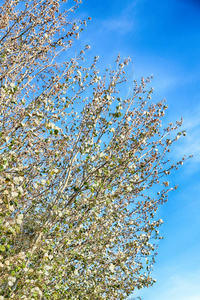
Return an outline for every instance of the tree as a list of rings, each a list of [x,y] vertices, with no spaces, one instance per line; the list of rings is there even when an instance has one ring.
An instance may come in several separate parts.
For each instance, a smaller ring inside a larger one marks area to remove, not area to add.
[[[106,70],[101,79],[96,64],[99,58],[95,57],[91,67],[84,67],[84,54],[89,46],[72,56],[71,48],[86,24],[86,20],[71,20],[71,13],[76,11],[79,0],[71,7],[63,1],[55,0],[11,0],[4,3],[1,8],[0,70],[1,90],[0,125],[0,197],[0,299],[126,299],[135,289],[152,285],[155,280],[151,276],[152,266],[155,260],[156,250],[155,238],[160,238],[158,228],[162,221],[154,218],[158,205],[167,201],[167,195],[170,188],[166,176],[186,159],[170,165],[166,156],[172,145],[185,132],[180,132],[170,139],[169,134],[180,126],[182,122],[176,122],[161,131],[161,120],[167,107],[164,101],[151,103],[152,88],[146,90],[151,78],[143,79],[138,84],[135,80],[132,94],[127,98],[120,97],[119,88],[127,79],[124,71],[130,59],[121,60],[119,55],[116,61],[116,70]]]

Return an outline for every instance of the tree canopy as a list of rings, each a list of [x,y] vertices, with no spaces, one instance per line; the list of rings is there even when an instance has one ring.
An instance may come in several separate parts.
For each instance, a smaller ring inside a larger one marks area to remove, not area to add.
[[[186,132],[176,130],[181,126],[181,120],[162,129],[161,120],[167,108],[165,101],[153,103],[150,98],[154,90],[149,86],[151,78],[143,79],[139,82],[134,81],[133,90],[127,98],[120,95],[120,88],[127,79],[125,71],[130,60],[117,57],[115,70],[108,69],[103,73],[97,69],[98,56],[89,67],[83,62],[88,45],[78,52],[72,52],[74,42],[86,25],[88,20],[72,19],[80,1],[70,2],[55,0],[11,0],[4,3],[0,9],[0,103],[0,265],[0,299],[125,299],[137,288],[148,287],[155,282],[151,275],[156,253],[156,239],[160,237],[158,228],[163,221],[154,219],[159,205],[167,201],[168,191],[172,190],[166,178],[171,171],[183,163],[184,157],[176,163],[170,163],[167,155],[173,143]]]

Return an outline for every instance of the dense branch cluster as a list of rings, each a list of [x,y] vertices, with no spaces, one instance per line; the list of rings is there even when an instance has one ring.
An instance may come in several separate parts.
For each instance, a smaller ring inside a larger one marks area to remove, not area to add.
[[[1,83],[0,98],[0,299],[125,299],[137,288],[142,288],[153,284],[151,273],[156,253],[155,239],[160,237],[158,229],[163,220],[155,220],[154,216],[159,204],[163,204],[167,199],[169,182],[165,179],[175,167],[183,163],[184,158],[176,164],[170,165],[166,156],[172,145],[185,132],[180,132],[170,139],[169,134],[180,126],[181,122],[170,124],[166,129],[161,129],[161,120],[167,108],[165,102],[151,103],[152,88],[146,90],[151,78],[143,79],[138,84],[135,80],[133,91],[128,98],[120,97],[119,88],[126,80],[125,69],[130,59],[121,60],[119,55],[116,61],[116,70],[106,70],[101,79],[96,66],[97,56],[90,67],[83,67],[82,63],[87,46],[72,58],[68,54],[75,40],[86,25],[86,20],[72,20],[72,14],[77,8],[79,0],[71,7],[63,1],[55,0],[11,0],[4,3],[0,9],[0,79]]]

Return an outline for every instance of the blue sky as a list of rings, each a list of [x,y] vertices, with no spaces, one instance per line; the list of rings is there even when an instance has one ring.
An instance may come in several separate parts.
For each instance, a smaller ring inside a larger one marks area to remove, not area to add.
[[[171,155],[174,160],[181,158],[184,154],[189,155],[194,153],[194,158],[186,162],[179,171],[173,174],[171,178],[171,185],[178,184],[180,188],[169,195],[169,202],[159,209],[157,217],[163,219],[165,224],[159,229],[164,238],[159,244],[158,254],[153,275],[158,280],[153,287],[136,292],[134,296],[140,296],[145,300],[200,300],[200,294],[200,175],[200,16],[200,1],[172,0],[165,1],[155,0],[110,0],[105,1],[83,0],[78,13],[82,18],[90,16],[92,20],[82,34],[80,41],[83,45],[89,44],[91,49],[87,56],[92,57],[96,55],[100,56],[99,68],[104,69],[110,65],[114,65],[114,60],[119,52],[123,58],[129,56],[133,59],[133,75],[137,80],[142,76],[148,76],[153,74],[154,78],[152,82],[155,92],[152,100],[156,101],[166,98],[169,108],[165,119],[165,123],[177,120],[182,116],[184,120],[183,127],[187,132],[187,137],[178,142]]]

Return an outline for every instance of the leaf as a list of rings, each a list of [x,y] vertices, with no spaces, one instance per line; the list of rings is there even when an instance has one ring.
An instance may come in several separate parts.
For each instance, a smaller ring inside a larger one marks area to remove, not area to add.
[[[4,245],[0,245],[0,250],[1,252],[5,252],[6,250],[5,246]]]

